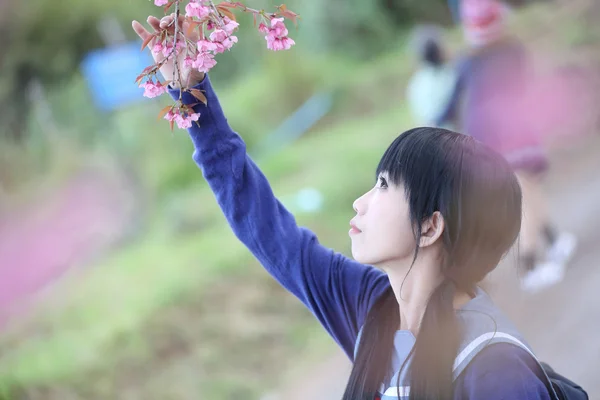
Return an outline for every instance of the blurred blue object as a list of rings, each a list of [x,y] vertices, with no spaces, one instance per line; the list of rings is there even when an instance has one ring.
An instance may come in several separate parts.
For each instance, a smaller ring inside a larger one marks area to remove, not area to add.
[[[333,93],[329,92],[318,92],[311,97],[286,119],[283,123],[260,142],[256,146],[250,153],[255,157],[259,157],[278,150],[293,142],[307,132],[322,118],[331,110],[333,103]]]
[[[460,10],[460,0],[448,0],[448,4],[454,21],[457,25],[461,23]]]
[[[148,66],[154,63],[147,51],[140,51],[141,43],[136,41],[112,46],[90,52],[84,59],[81,66],[83,74],[92,93],[93,99],[98,108],[104,111],[110,111],[139,102],[144,101],[143,91],[135,82],[135,78]]]
[[[295,214],[305,213],[306,214],[312,214],[321,211],[324,203],[324,195],[317,189],[310,187],[305,187],[294,193],[286,195],[279,196],[279,199],[289,211]]]

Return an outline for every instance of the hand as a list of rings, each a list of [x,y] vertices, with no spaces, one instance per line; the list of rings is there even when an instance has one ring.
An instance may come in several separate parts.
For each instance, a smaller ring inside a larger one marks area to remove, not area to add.
[[[137,21],[132,22],[133,29],[144,42],[157,33],[166,30],[171,36],[174,35],[175,25],[174,23],[175,15],[174,13],[159,19],[153,16],[148,16],[147,21],[148,25],[152,28],[152,33],[149,31]],[[177,62],[181,76],[181,81],[184,85],[193,86],[200,82],[204,79],[204,73],[197,70],[184,64],[185,52],[181,50],[178,54]],[[188,24],[185,20],[184,16],[180,14],[179,21],[179,29],[180,35],[179,40],[182,40],[183,35],[195,44],[199,39],[197,29],[188,35]],[[169,81],[173,80],[174,64],[172,60],[168,60],[161,65],[160,71],[164,79]],[[152,51],[153,46],[159,41],[156,37],[149,41],[148,46],[156,63],[160,63],[166,58],[162,52],[156,53]],[[177,79],[171,83],[171,87],[179,87]],[[195,46],[193,51],[197,52]]]

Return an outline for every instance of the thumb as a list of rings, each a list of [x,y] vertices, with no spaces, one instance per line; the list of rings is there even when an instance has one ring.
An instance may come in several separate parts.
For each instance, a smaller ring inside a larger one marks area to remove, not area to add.
[[[164,17],[160,20],[160,25],[159,25],[161,29],[167,29],[170,34],[174,34],[174,27],[175,13],[173,13],[169,15]],[[178,19],[178,23],[180,27],[181,27],[185,20],[185,16],[181,15],[180,15]]]

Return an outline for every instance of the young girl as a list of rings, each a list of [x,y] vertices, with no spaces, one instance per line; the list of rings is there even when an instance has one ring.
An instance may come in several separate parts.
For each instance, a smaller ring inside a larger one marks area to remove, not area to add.
[[[531,99],[531,93],[535,80],[532,63],[524,46],[505,32],[506,6],[495,0],[461,0],[460,5],[461,21],[466,38],[472,49],[459,63],[458,74],[454,91],[445,109],[436,120],[436,126],[442,126],[449,121],[457,121],[459,131],[472,136],[494,149],[505,157],[515,171],[523,190],[524,206],[523,224],[520,239],[520,256],[524,274],[522,281],[523,289],[535,291],[558,282],[563,278],[565,266],[575,247],[575,238],[572,234],[556,232],[550,221],[542,185],[542,178],[548,168],[548,160],[543,144],[540,129],[540,119],[548,119],[547,115],[533,108],[540,106],[544,99]]]
[[[516,239],[521,223],[521,190],[515,175],[504,159],[470,137],[439,128],[417,128],[401,134],[385,152],[377,169],[375,186],[354,202],[355,215],[350,224],[353,260],[322,246],[312,232],[297,225],[294,218],[275,197],[266,178],[247,154],[244,142],[229,126],[208,77],[196,71],[186,70],[183,74],[207,95],[208,105],[196,105],[200,120],[188,131],[195,148],[193,157],[209,184],[233,231],[274,278],[304,303],[355,364],[342,399],[482,399],[547,400],[552,390],[544,372],[518,332],[476,284],[494,268]],[[173,15],[159,20],[149,16],[149,25],[156,30],[168,27]],[[144,41],[151,34],[136,21],[132,27]],[[165,63],[160,72],[167,77],[172,76],[172,63]],[[189,104],[198,102],[185,92],[182,100]],[[178,98],[179,90],[171,89],[171,96]]]

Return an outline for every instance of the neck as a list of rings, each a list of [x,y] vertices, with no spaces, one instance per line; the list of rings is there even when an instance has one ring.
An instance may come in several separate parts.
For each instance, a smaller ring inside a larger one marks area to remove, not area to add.
[[[412,259],[408,262],[397,263],[397,265],[389,265],[386,270],[399,307],[400,321],[401,321],[399,329],[411,331],[416,336],[430,297],[434,290],[443,282],[444,278],[440,271],[441,261],[435,257],[429,257],[425,254],[420,254],[411,269]],[[457,291],[454,300],[454,308],[458,309],[471,299],[470,295],[462,291]]]

